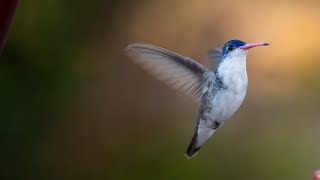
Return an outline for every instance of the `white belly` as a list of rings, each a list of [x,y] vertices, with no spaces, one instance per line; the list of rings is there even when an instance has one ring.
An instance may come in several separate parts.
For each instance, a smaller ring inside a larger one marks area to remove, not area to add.
[[[227,119],[231,118],[231,117],[238,109],[242,103],[245,97],[246,93],[246,89],[239,93],[235,93],[229,90],[225,90],[219,91],[213,99],[212,104],[212,110],[210,115],[211,119],[216,121],[221,122]]]
[[[223,90],[218,91],[216,95],[211,99],[212,105],[212,110],[209,116],[214,120],[220,122],[230,118],[238,109],[242,103],[245,97],[247,88],[248,81],[246,69],[246,59],[245,61],[246,52],[238,52],[240,53],[244,53],[230,58],[225,59],[222,63],[219,68],[219,76],[223,83],[226,88]]]

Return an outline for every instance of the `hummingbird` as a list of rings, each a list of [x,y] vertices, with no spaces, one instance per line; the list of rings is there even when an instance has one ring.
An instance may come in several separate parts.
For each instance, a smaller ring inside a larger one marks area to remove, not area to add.
[[[209,68],[205,67],[188,57],[180,55],[176,53],[154,45],[142,43],[136,43],[128,45],[125,50],[127,55],[137,64],[141,66],[146,71],[172,88],[192,97],[199,103],[199,107],[198,114],[196,118],[196,126],[190,143],[185,154],[187,158],[191,158],[199,151],[201,147],[227,119],[230,119],[238,109],[244,100],[246,95],[248,80],[246,66],[246,57],[249,49],[259,46],[266,46],[270,44],[264,42],[258,43],[246,43],[240,40],[230,40],[224,44],[222,49],[217,48],[208,50],[209,64]]]

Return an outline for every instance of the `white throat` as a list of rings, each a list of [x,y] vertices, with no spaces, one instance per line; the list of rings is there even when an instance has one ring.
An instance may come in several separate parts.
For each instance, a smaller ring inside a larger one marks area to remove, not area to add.
[[[232,52],[230,52],[227,56],[220,64],[218,68],[218,75],[221,79],[226,88],[233,91],[236,94],[241,94],[246,92],[248,81],[246,67],[246,62],[247,50],[246,50],[237,49]]]

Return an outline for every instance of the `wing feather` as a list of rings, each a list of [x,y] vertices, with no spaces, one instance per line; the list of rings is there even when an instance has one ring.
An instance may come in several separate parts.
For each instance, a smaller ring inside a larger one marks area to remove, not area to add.
[[[199,100],[203,94],[202,90],[204,85],[205,85],[204,80],[206,78],[206,74],[211,73],[210,71],[200,64],[189,58],[170,51],[163,48],[148,44],[137,43],[131,44],[125,49],[128,56],[132,58],[135,63],[138,64],[145,70],[154,76],[158,79],[162,81],[175,90],[179,90],[193,97],[197,100]]]
[[[210,64],[209,66],[210,70],[215,71],[221,61],[222,52],[221,49],[217,48],[213,49],[210,49],[208,52],[209,60],[209,64]]]

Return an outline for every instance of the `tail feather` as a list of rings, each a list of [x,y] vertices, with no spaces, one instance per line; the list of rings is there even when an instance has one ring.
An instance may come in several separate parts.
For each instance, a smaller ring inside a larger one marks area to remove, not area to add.
[[[196,132],[195,132],[191,141],[185,154],[185,156],[189,159],[195,156],[198,151],[200,150],[201,146],[198,146],[197,139],[198,138],[197,129]]]
[[[187,150],[186,154],[187,158],[192,158],[200,149],[203,144],[213,135],[215,131],[222,123],[215,122],[214,127],[213,127],[205,121],[201,121],[201,119],[199,119],[195,132]]]

